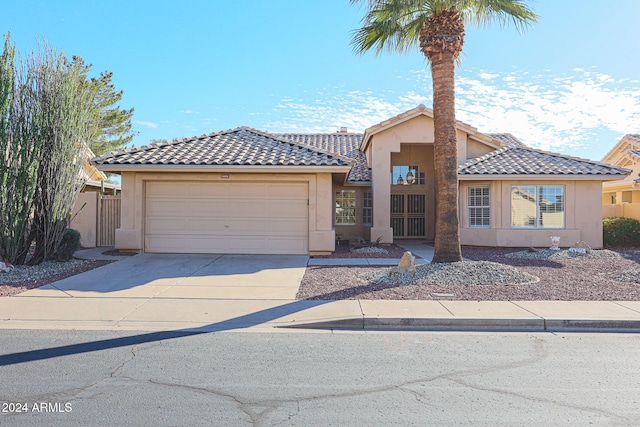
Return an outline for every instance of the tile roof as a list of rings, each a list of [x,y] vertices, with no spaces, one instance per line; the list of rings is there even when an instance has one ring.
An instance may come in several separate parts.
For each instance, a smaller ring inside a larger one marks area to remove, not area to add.
[[[239,127],[234,129],[194,137],[178,139],[164,144],[153,144],[105,155],[92,159],[94,164],[119,165],[248,165],[271,166],[348,166],[353,162],[348,158],[326,152],[290,141],[281,139],[271,134],[247,127]]]
[[[488,133],[484,134],[490,137],[499,141],[502,146],[511,147],[515,147],[526,148],[526,145],[510,133]]]
[[[640,150],[633,149],[629,149],[624,152],[627,154],[635,160],[640,160]]]
[[[288,134],[274,134],[275,137],[293,141],[299,144],[312,147],[326,152],[333,153],[352,159],[355,162],[347,178],[347,182],[352,183],[367,183],[371,182],[371,169],[367,165],[365,154],[359,150],[359,145],[362,139],[363,134],[353,133],[308,134]]]
[[[459,166],[458,171],[459,176],[482,175],[566,175],[572,176],[579,175],[598,175],[627,176],[630,170],[608,164],[529,148],[511,147],[506,147],[469,161]]]
[[[92,164],[103,165],[197,165],[296,166],[351,166],[346,182],[354,184],[370,184],[372,180],[371,168],[367,166],[366,156],[359,148],[364,134],[341,132],[323,134],[269,133],[246,127],[240,127],[195,137],[179,139],[161,144],[153,144],[92,158]],[[498,175],[547,175],[564,176],[587,175],[626,176],[630,170],[607,164],[529,148],[511,134],[506,133],[484,134],[500,142],[505,147],[469,161],[457,168],[459,176]],[[628,134],[627,138],[640,140],[640,134]],[[640,150],[631,150],[631,155],[640,157]],[[419,107],[414,112],[423,110]]]
[[[640,144],[640,134],[627,134],[621,139],[629,139],[636,143]]]

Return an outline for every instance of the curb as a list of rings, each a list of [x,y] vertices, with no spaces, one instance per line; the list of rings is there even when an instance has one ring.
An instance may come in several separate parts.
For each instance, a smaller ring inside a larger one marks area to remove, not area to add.
[[[511,319],[501,318],[461,318],[457,319],[445,318],[391,318],[369,317],[354,317],[339,319],[300,323],[293,325],[282,325],[278,328],[307,329],[365,330],[378,331],[431,331],[490,332],[617,332],[640,333],[640,320],[598,319],[545,319],[540,317]]]

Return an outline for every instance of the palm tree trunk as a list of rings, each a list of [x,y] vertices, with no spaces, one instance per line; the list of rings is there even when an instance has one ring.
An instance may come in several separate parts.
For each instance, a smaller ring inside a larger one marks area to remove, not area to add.
[[[454,87],[455,67],[455,61],[454,54],[449,52],[440,52],[430,57],[433,86],[434,130],[435,135],[434,154],[437,195],[434,252],[433,263],[456,262],[462,260],[460,241],[458,209],[458,189],[457,160],[458,154],[455,123],[455,91]]]

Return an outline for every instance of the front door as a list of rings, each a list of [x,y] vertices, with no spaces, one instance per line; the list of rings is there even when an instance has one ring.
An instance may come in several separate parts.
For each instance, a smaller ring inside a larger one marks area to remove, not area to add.
[[[393,230],[393,238],[416,238],[425,237],[426,198],[426,194],[391,194],[391,226]]]

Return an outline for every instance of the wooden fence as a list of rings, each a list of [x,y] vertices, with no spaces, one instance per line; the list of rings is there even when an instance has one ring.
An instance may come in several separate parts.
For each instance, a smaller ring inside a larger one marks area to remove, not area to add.
[[[115,230],[120,227],[121,197],[119,196],[105,196],[98,197],[98,231],[97,235],[98,239],[97,246],[114,246],[115,242]]]

